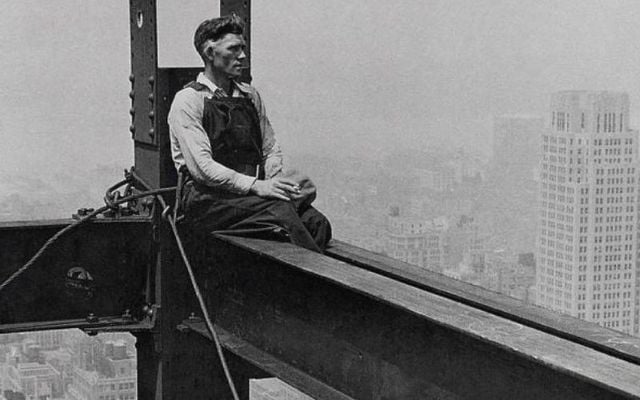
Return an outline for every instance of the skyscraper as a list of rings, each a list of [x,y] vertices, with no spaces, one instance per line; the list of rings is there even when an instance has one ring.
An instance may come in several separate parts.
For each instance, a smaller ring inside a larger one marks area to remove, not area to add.
[[[565,91],[554,94],[551,100],[550,123],[543,135],[537,241],[536,300],[539,305],[630,334],[638,334],[636,298],[638,248],[637,237],[638,209],[638,132],[629,128],[629,99],[626,93],[579,91]]]
[[[543,118],[532,116],[521,116],[513,115],[494,118],[493,158],[492,163],[492,173],[499,175],[500,180],[533,181],[535,177],[534,172],[538,168],[540,153],[540,133],[544,125]]]

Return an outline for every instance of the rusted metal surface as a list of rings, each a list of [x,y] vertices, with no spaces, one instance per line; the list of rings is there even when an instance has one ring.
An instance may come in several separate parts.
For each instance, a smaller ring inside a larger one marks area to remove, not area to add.
[[[147,271],[152,261],[151,225],[148,221],[135,219],[128,221],[99,220],[84,224],[60,239],[46,251],[36,264],[13,281],[0,292],[0,325],[11,324],[22,324],[26,331],[30,325],[37,329],[37,323],[54,323],[61,320],[78,319],[81,326],[91,313],[96,318],[120,316],[128,312],[135,318],[142,318],[141,310],[146,300],[144,291]],[[42,223],[7,223],[0,225],[0,282],[4,281],[29,260],[49,238],[66,224],[57,221]],[[21,325],[12,325],[14,330]]]
[[[640,338],[635,337],[553,311],[527,304],[520,300],[481,288],[414,265],[409,264],[367,251],[340,241],[334,241],[326,253],[335,258],[428,291],[514,321],[570,340],[634,363],[640,365]]]
[[[283,243],[229,237],[215,240],[216,253],[208,255],[201,271],[217,324],[235,336],[345,394],[357,399],[498,399],[573,399],[640,398],[639,366],[586,347],[354,266]]]

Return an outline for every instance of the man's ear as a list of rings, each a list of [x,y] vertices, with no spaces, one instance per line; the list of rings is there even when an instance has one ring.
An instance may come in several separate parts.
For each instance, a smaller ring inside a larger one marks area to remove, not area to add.
[[[214,57],[215,46],[215,42],[212,40],[208,40],[205,44],[203,53],[204,53],[206,59],[212,61]]]

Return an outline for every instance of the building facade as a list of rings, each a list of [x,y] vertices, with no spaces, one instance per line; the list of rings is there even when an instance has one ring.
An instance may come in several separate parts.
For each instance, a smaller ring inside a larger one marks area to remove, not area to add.
[[[542,157],[540,166],[539,209],[536,261],[536,300],[539,305],[630,334],[638,334],[637,310],[638,212],[638,132],[629,128],[629,99],[626,93],[579,91],[565,91],[552,95],[549,124],[542,136]]]
[[[120,341],[106,341],[102,347],[95,364],[79,364],[74,367],[72,383],[69,385],[67,395],[70,400],[137,400],[137,367],[136,358],[129,353],[124,342]]]
[[[442,217],[431,220],[423,220],[417,217],[400,215],[399,210],[395,208],[387,217],[387,233],[385,243],[385,253],[390,257],[431,270],[439,272],[443,271],[446,259],[447,233],[449,225],[447,219]]]
[[[31,362],[16,364],[11,362],[6,368],[6,390],[24,394],[26,400],[48,400],[61,397],[64,393],[61,376],[51,365]]]

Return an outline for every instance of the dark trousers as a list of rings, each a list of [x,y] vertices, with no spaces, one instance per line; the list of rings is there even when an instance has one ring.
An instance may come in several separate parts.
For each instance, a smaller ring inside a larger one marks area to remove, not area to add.
[[[197,184],[192,181],[184,186],[183,200],[186,222],[201,231],[221,233],[243,236],[267,238],[278,240],[286,239],[297,245],[319,253],[323,252],[331,238],[331,227],[327,218],[313,207],[307,206],[302,209],[297,209],[295,203],[274,199],[267,199],[253,195],[239,195],[210,189]]]

